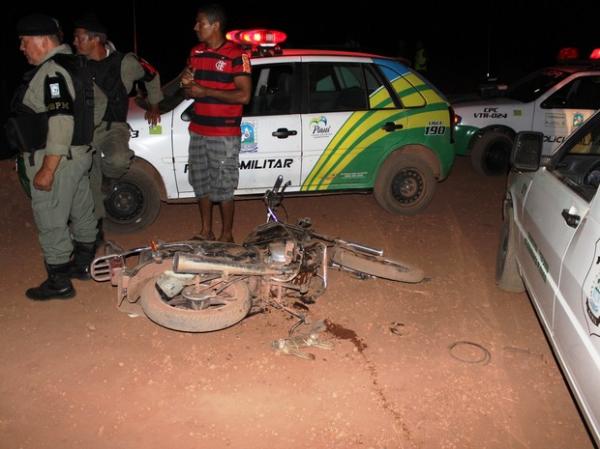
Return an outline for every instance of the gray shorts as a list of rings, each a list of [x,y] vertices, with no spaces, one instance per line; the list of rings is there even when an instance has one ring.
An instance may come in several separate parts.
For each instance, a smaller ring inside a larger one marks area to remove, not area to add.
[[[214,202],[228,201],[233,199],[234,191],[237,187],[239,178],[239,156],[241,141],[240,136],[202,136],[195,133],[190,133],[190,138],[188,168],[188,178],[197,198],[207,196]]]

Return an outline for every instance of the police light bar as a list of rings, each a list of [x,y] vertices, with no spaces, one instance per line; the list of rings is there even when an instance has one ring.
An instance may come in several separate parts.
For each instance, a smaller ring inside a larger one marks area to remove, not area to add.
[[[575,47],[564,47],[559,50],[557,57],[558,60],[574,60],[579,59],[579,49]]]
[[[589,57],[589,59],[596,60],[600,60],[600,48],[595,48],[591,53]]]
[[[226,33],[226,38],[231,41],[245,46],[262,47],[274,47],[283,42],[287,39],[287,35],[283,32],[275,30],[261,29],[253,29],[249,30],[233,30]]]

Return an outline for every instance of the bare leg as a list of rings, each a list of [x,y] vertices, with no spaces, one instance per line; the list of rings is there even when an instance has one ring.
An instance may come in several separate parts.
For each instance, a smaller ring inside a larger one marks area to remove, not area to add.
[[[214,240],[215,237],[212,231],[212,209],[213,205],[208,196],[203,196],[198,199],[199,211],[200,211],[202,227],[199,236],[200,238],[208,240]]]
[[[222,233],[218,240],[225,242],[234,242],[232,232],[234,213],[234,200],[230,200],[228,201],[222,201],[220,204],[220,208],[222,220],[223,224]]]

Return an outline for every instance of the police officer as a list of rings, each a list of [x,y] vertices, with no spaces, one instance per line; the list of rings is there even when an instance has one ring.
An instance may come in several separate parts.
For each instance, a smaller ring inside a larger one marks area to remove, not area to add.
[[[74,38],[73,44],[78,53],[87,57],[95,82],[108,97],[108,106],[101,125],[95,130],[93,143],[96,150],[93,157],[93,165],[90,177],[95,206],[95,215],[100,221],[105,215],[103,190],[108,194],[117,180],[127,172],[134,154],[128,144],[130,133],[127,118],[129,94],[135,81],[143,81],[147,90],[149,107],[145,115],[149,124],[154,126],[161,120],[158,104],[163,98],[159,76],[155,69],[132,53],[123,54],[115,50],[107,39],[107,28],[92,14],[75,21]]]
[[[38,231],[39,241],[43,251],[48,278],[40,286],[26,290],[26,297],[35,300],[66,299],[76,295],[70,277],[90,278],[87,269],[95,254],[95,241],[97,230],[88,175],[92,160],[91,145],[94,123],[94,90],[91,78],[78,68],[77,56],[73,56],[69,47],[60,43],[60,30],[57,20],[45,15],[35,14],[23,18],[16,24],[20,43],[20,49],[34,69],[25,74],[23,83],[14,96],[12,106],[14,117],[11,121],[14,129],[10,134],[16,136],[16,143],[22,152],[30,185],[33,212]]]

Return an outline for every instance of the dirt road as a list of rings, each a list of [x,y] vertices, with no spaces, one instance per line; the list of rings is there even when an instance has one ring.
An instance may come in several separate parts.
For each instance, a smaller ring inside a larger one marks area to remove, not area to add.
[[[526,295],[502,293],[494,285],[494,270],[504,179],[479,177],[469,168],[467,160],[459,159],[450,178],[439,186],[431,207],[416,217],[393,216],[382,211],[369,194],[286,199],[290,217],[310,216],[318,231],[383,247],[387,255],[421,265],[430,279],[419,285],[356,279],[334,271],[328,290],[311,309],[313,319],[327,318],[342,329],[333,350],[313,349],[314,362],[273,353],[270,342],[285,337],[293,322],[278,311],[255,315],[229,329],[208,334],[177,333],[160,327],[143,317],[132,318],[115,308],[116,291],[109,284],[75,281],[77,296],[73,300],[38,303],[26,300],[23,290],[44,280],[42,260],[29,204],[20,190],[10,161],[0,161],[2,215],[0,307],[0,449],[51,449],[278,448],[379,449],[589,448],[593,446]],[[195,205],[164,205],[156,223],[141,233],[123,236],[109,235],[125,247],[146,244],[152,239],[174,240],[188,238],[197,231],[198,215]],[[238,241],[265,217],[260,201],[248,200],[237,202],[236,237]]]

